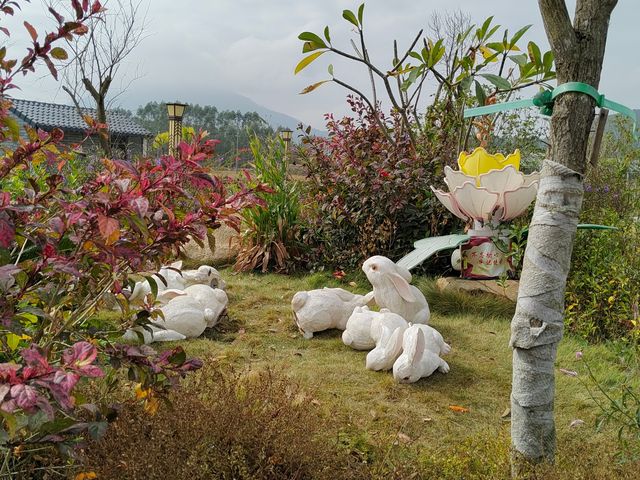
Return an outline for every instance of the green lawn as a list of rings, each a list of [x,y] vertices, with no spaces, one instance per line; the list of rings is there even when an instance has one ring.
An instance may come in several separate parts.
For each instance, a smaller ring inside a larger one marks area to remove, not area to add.
[[[298,332],[292,320],[289,301],[296,291],[339,284],[328,276],[233,275],[223,271],[228,284],[229,304],[228,315],[208,337],[181,343],[189,354],[226,369],[254,371],[269,368],[282,373],[310,393],[309,414],[338,421],[340,442],[361,456],[369,449],[378,452],[377,463],[409,463],[418,478],[507,478],[509,449],[509,424],[508,413],[511,377],[511,351],[508,346],[509,328],[508,305],[488,297],[461,296],[446,298],[436,293],[432,282],[423,279],[416,282],[426,294],[433,311],[431,325],[438,329],[453,349],[446,359],[452,369],[448,375],[437,373],[412,385],[396,385],[390,372],[374,372],[364,369],[366,352],[357,352],[342,344],[339,331],[327,331],[305,341]],[[598,411],[582,381],[587,381],[583,365],[574,355],[580,349],[597,376],[609,385],[632,375],[638,387],[637,362],[614,345],[588,345],[579,339],[568,337],[561,343],[557,363],[556,420],[559,444],[558,466],[540,478],[634,478],[637,466],[618,466],[612,458],[616,445],[614,428],[596,432],[594,427]],[[356,287],[343,284],[345,288],[366,293],[368,285],[361,277]],[[560,368],[581,372],[578,378],[560,373]],[[335,440],[336,431],[314,432]],[[576,418],[584,421],[584,425],[569,427]],[[464,407],[468,412],[454,412],[450,406]],[[465,314],[453,305],[467,305]]]

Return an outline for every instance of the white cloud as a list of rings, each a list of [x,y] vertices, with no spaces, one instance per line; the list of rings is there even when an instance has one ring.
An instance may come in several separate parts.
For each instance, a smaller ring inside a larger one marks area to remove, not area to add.
[[[335,64],[336,74],[368,90],[368,75],[358,66],[326,54],[299,75],[293,76],[293,67],[302,58],[298,33],[307,30],[319,33],[329,24],[333,42],[346,48],[353,31],[341,17],[343,8],[357,9],[358,2],[339,0],[145,0],[150,2],[148,17],[150,35],[134,53],[127,66],[132,71],[138,68],[144,74],[120,99],[125,106],[134,107],[152,100],[188,97],[206,102],[207,92],[225,90],[242,94],[267,107],[294,116],[317,127],[322,127],[324,112],[346,113],[345,91],[336,85],[327,85],[308,95],[297,95],[306,85],[325,78],[328,63]],[[480,22],[489,14],[512,31],[528,23],[534,24],[527,36],[542,45],[547,45],[537,2],[446,0],[423,2],[412,0],[368,0],[365,11],[365,25],[371,57],[382,65],[390,64],[393,38],[398,39],[400,49],[406,48],[418,30],[425,27],[431,12],[459,9],[470,14],[474,21]],[[636,33],[640,9],[638,2],[620,2],[612,18],[601,88],[607,97],[636,108],[640,106],[640,93],[635,89],[640,68],[638,57],[629,54],[630,46],[637,44]],[[67,101],[53,82],[33,77],[18,81],[24,87],[20,96],[44,100]],[[44,18],[42,5],[36,0],[24,6],[24,16],[38,27],[53,24]],[[20,20],[8,23],[14,34],[12,41],[17,48],[27,38]]]

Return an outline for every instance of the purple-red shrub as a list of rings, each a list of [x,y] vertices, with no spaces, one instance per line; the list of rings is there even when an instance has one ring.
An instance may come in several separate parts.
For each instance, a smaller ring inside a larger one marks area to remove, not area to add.
[[[387,138],[369,108],[358,98],[348,97],[348,101],[355,115],[337,120],[330,114],[326,114],[328,137],[306,137],[303,152],[308,168],[308,185],[311,204],[307,214],[311,223],[308,237],[314,262],[345,268],[354,267],[363,259],[375,254],[381,254],[396,260],[409,251],[415,240],[451,229],[453,220],[434,198],[429,186],[440,182],[440,163],[430,158],[423,158],[413,149],[407,132],[397,114],[392,113],[390,118],[379,112],[379,121],[391,126],[391,138]]]

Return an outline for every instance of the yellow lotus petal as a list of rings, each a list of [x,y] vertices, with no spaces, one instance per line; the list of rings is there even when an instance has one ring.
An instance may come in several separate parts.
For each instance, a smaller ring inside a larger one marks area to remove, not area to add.
[[[501,153],[489,154],[483,147],[478,147],[471,153],[461,152],[458,159],[458,164],[461,172],[467,175],[475,177],[493,170],[499,170],[511,164],[516,170],[519,170],[520,162],[520,153],[518,149],[512,154],[509,155],[505,158]]]

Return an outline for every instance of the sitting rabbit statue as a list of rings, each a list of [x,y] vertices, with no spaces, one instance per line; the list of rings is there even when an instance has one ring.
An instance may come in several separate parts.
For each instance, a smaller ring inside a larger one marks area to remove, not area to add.
[[[404,333],[402,341],[402,348],[403,352],[397,359],[393,365],[393,378],[400,383],[413,383],[424,377],[430,376],[434,371],[438,370],[442,373],[449,373],[449,365],[439,356],[450,352],[450,346],[445,343],[440,333],[431,327],[424,325],[411,325]]]
[[[411,273],[405,268],[397,265],[385,256],[373,256],[365,261],[362,268],[372,286],[376,303],[382,308],[386,308],[395,313],[400,315],[409,323],[427,324],[430,317],[430,312],[428,304],[422,292],[414,286],[410,285]]]
[[[367,354],[365,365],[367,369],[377,371],[392,369],[394,363],[402,352],[402,345],[403,335],[406,328],[398,327],[393,330],[386,326],[382,326],[380,338],[376,343],[376,347]]]
[[[344,330],[348,320],[356,307],[364,306],[372,300],[373,295],[369,294],[366,296],[354,294],[340,288],[326,288],[297,292],[293,297],[291,304],[295,322],[306,340],[312,338],[314,333],[332,328]]]
[[[379,312],[372,311],[366,306],[355,308],[347,323],[346,328],[342,336],[343,343],[357,350],[369,350],[375,347],[382,335],[385,326],[392,331],[398,328],[405,329],[409,326],[406,321],[398,315],[393,313],[386,309],[383,309]]]

